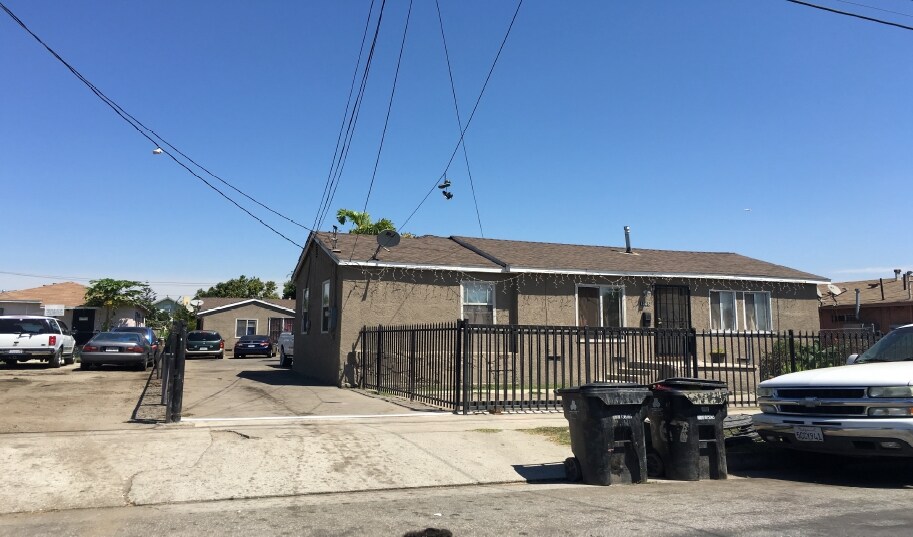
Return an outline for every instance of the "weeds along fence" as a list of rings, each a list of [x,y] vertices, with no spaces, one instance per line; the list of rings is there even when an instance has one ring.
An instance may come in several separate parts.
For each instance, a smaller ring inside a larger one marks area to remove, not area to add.
[[[859,330],[808,332],[697,332],[693,330],[525,325],[475,325],[459,320],[453,323],[364,327],[361,334],[360,386],[461,412],[528,410],[554,411],[561,408],[556,390],[593,382],[631,382],[649,384],[665,378],[687,376],[725,381],[729,387],[731,405],[755,406],[758,382],[787,372],[842,365],[850,354],[863,352],[881,336],[875,332]]]

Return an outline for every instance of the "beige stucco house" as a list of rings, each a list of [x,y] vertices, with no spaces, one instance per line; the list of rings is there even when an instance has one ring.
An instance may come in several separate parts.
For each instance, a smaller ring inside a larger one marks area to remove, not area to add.
[[[243,335],[270,335],[274,342],[281,331],[292,331],[295,301],[284,299],[258,299],[211,297],[203,297],[197,317],[197,329],[218,331],[224,340],[226,350],[232,349],[236,341]]]
[[[0,314],[11,315],[45,315],[52,316],[65,323],[69,329],[73,330],[77,344],[83,344],[95,333],[102,329],[105,319],[105,309],[101,308],[84,306],[86,286],[73,282],[63,282],[32,288],[0,293]],[[129,306],[119,308],[112,312],[111,321],[112,326],[145,326],[146,312],[141,308]]]
[[[497,324],[691,328],[709,331],[744,331],[815,330],[819,328],[817,284],[826,283],[827,278],[733,253],[713,253],[528,242],[464,237],[403,237],[397,247],[379,249],[374,236],[312,232],[292,274],[297,287],[294,370],[333,385],[351,384],[360,353],[359,333],[363,326],[451,322],[461,318],[477,324]]]

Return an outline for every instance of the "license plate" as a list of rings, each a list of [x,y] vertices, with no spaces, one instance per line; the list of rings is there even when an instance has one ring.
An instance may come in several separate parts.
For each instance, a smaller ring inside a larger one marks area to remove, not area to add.
[[[255,345],[247,345],[248,348],[254,348],[257,346]]]
[[[797,426],[793,428],[795,436],[798,441],[813,442],[823,442],[824,439],[821,427]]]
[[[22,354],[23,352],[23,350],[19,349],[10,349],[8,352],[11,354]]]
[[[119,352],[119,348],[115,347],[106,347],[105,350],[105,352]]]
[[[209,347],[199,347],[199,350],[209,350]]]

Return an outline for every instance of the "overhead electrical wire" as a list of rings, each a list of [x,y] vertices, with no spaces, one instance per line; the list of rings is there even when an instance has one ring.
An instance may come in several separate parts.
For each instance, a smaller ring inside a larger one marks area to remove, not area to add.
[[[854,2],[847,0],[836,0],[839,2],[843,3],[857,6],[879,11],[898,15],[908,17],[913,17],[912,15],[905,13],[889,10],[865,4]]]
[[[463,129],[462,121],[460,115],[457,96],[445,33],[439,2],[439,0],[435,0],[437,12],[445,55],[456,116],[459,131],[462,133]],[[482,225],[480,213],[468,156],[465,139],[461,142],[468,177],[470,182],[471,190],[476,214],[481,236],[484,238],[484,233]],[[447,170],[444,171],[446,176]]]
[[[382,151],[388,126],[396,91],[396,88],[407,37],[413,4],[413,0],[410,0],[405,22],[402,39],[393,80],[384,123],[372,173],[362,212],[366,214],[368,204],[373,190],[380,158]],[[350,262],[354,255],[359,236],[356,234],[352,249],[349,258]]]
[[[473,119],[502,52],[521,8],[523,0],[519,0],[515,11],[486,78],[483,84],[478,97],[466,123],[462,130],[458,141],[453,150],[444,170],[448,170],[458,150]],[[442,174],[439,179],[438,177],[425,196],[404,222],[400,229],[404,229],[408,223],[425,202],[430,195],[437,187],[439,181],[444,178],[445,174]]]
[[[98,280],[99,278],[94,278],[71,276],[62,276],[44,275],[5,271],[0,271],[0,274],[56,280],[79,281],[89,281]],[[155,285],[198,286],[211,286],[217,282],[186,282],[164,281],[144,281],[143,283]]]
[[[344,140],[343,135],[346,131],[346,120],[349,115],[349,111],[363,54],[373,12],[374,0],[372,0],[369,7],[358,55],[352,78],[344,112],[340,125],[330,169],[328,173],[320,203],[312,226],[315,230],[319,229],[320,223],[318,219],[323,210],[324,204],[328,198],[330,192],[331,182],[337,159],[340,154],[340,150]]]
[[[857,18],[881,24],[908,30],[913,30],[913,27],[889,21],[866,16],[850,12],[835,9],[799,0],[785,0],[789,2],[833,13]]]
[[[106,95],[48,45],[38,36],[4,4],[0,1],[0,8],[37,41],[75,76],[89,88],[94,94],[120,117],[134,128],[141,135],[159,148],[163,145],[169,147],[199,168],[257,204],[295,224],[306,229],[310,229],[281,214],[256,200],[210,172],[188,157],[139,121]],[[303,247],[249,211],[178,159],[169,151],[163,149],[162,152],[221,196],[264,226],[287,241],[300,248]]]
[[[386,0],[382,0],[370,48],[363,72],[356,99],[349,116],[343,147],[340,152],[340,156],[336,163],[335,170],[332,174],[329,195],[318,216],[318,223],[315,228],[324,220],[331,207],[340,182],[357,124],[367,85],[382,22]]]

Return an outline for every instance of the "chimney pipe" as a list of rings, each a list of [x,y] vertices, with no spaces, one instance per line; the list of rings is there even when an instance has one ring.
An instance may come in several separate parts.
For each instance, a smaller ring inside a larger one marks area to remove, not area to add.
[[[626,245],[626,253],[632,253],[631,243],[630,236],[630,227],[628,226],[624,226],[625,237]]]
[[[897,281],[900,279],[901,271],[902,273],[901,269],[894,269],[894,274],[895,276],[894,280]]]
[[[860,305],[860,289],[856,287],[855,292],[855,318],[857,322],[859,321]]]

